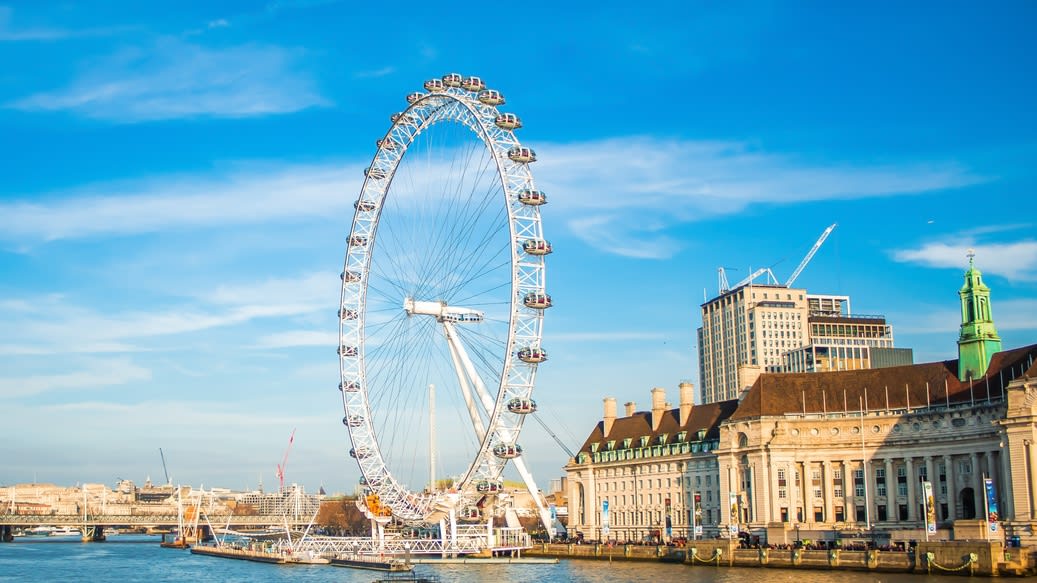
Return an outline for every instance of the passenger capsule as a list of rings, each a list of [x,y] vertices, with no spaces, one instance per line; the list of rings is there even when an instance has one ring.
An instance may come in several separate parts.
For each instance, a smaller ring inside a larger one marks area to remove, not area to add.
[[[467,507],[462,510],[461,517],[462,519],[473,520],[477,520],[481,518],[481,512],[478,507],[473,506]]]
[[[535,151],[530,148],[521,146],[516,146],[508,150],[508,157],[513,161],[521,163],[528,163],[535,162],[537,158],[536,157]]]
[[[400,112],[391,115],[390,118],[393,123],[398,123],[406,125],[414,125],[416,122],[416,118],[413,114]]]
[[[376,210],[376,204],[371,201],[362,200],[358,200],[354,202],[354,209],[364,212],[370,212]]]
[[[523,299],[523,303],[527,308],[536,309],[545,309],[553,306],[551,296],[545,293],[533,291],[526,294]]]
[[[440,92],[445,91],[445,84],[443,80],[439,79],[429,79],[424,83],[424,87],[426,91],[433,92]]]
[[[371,451],[367,448],[362,447],[357,449],[350,449],[349,456],[357,459],[364,459],[371,456]]]
[[[338,348],[338,353],[340,356],[351,357],[356,357],[358,354],[358,349],[354,346],[349,346],[343,345]]]
[[[543,362],[547,360],[548,356],[544,349],[537,347],[527,347],[519,350],[517,353],[518,358],[522,361],[527,363],[534,364]]]
[[[461,87],[463,79],[461,75],[457,73],[450,73],[442,77],[443,84],[447,87]]]
[[[339,384],[339,390],[345,392],[355,392],[359,391],[360,387],[360,383],[357,381],[348,381]]]
[[[485,87],[485,83],[479,77],[473,76],[469,76],[462,81],[461,86],[464,89],[471,92],[477,92],[483,90]]]
[[[518,398],[518,397],[510,400],[507,404],[508,411],[514,414],[529,414],[535,412],[537,408],[536,402],[530,398]]]
[[[348,283],[353,283],[358,282],[362,279],[360,273],[352,271],[345,271],[340,274],[340,278],[343,282]]]
[[[359,235],[351,235],[349,242],[351,246],[360,246],[358,247],[366,246],[367,242],[367,238]]]
[[[374,180],[380,180],[385,178],[386,174],[384,170],[377,168],[369,167],[364,170],[364,176]]]
[[[476,490],[480,493],[495,493],[503,490],[502,482],[490,480],[481,480],[476,483]]]
[[[505,99],[499,91],[491,89],[489,90],[484,90],[479,93],[477,98],[482,104],[495,106],[505,104]]]
[[[493,448],[493,452],[496,457],[503,459],[513,459],[522,455],[522,448],[517,444],[499,444]]]
[[[343,417],[343,424],[353,428],[363,425],[364,420],[362,416],[356,415]]]
[[[414,92],[407,95],[406,99],[407,99],[408,103],[413,104],[420,100],[426,94],[419,92]]]
[[[498,115],[495,119],[495,125],[501,129],[512,130],[523,127],[521,121],[514,113],[505,113]]]
[[[398,148],[398,143],[394,139],[390,138],[383,138],[376,141],[376,146],[383,149],[390,150],[394,150]]]
[[[367,485],[367,478],[362,476],[359,480],[359,484],[362,485]]]
[[[522,246],[524,251],[525,252],[530,255],[542,256],[552,253],[552,247],[550,242],[542,239],[529,239],[524,241]]]
[[[338,311],[338,317],[342,320],[356,320],[358,317],[358,312],[355,310],[343,308]]]
[[[536,206],[542,205],[547,203],[547,198],[546,193],[540,190],[534,190],[527,189],[520,191],[518,197],[520,202],[527,205]]]

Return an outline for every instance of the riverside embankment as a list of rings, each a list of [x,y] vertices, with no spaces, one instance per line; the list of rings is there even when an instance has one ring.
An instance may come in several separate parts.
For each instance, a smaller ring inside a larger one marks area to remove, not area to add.
[[[1004,548],[1000,542],[976,541],[960,541],[920,542],[916,547],[905,550],[858,550],[790,548],[742,548],[735,541],[721,540],[691,541],[684,547],[610,544],[538,544],[526,552],[526,556],[535,556],[595,560],[675,562],[704,567],[743,567],[840,570],[929,574],[992,576],[1020,576],[1037,574],[1034,554],[1037,549],[1025,548]]]

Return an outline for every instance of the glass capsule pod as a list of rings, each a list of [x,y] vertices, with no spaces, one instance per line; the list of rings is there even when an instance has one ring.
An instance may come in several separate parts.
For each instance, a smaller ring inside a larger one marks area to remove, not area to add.
[[[495,493],[503,490],[503,486],[501,482],[489,480],[481,480],[476,483],[476,490],[480,493]]]
[[[482,104],[496,106],[505,104],[505,98],[499,91],[491,89],[480,91],[477,98]]]
[[[510,400],[507,404],[508,411],[514,414],[527,414],[534,413],[537,409],[536,402],[530,398],[525,398],[517,397]]]
[[[550,295],[541,292],[531,291],[526,294],[523,299],[523,304],[527,307],[533,309],[545,309],[550,307],[553,305]]]
[[[352,235],[349,240],[350,246],[366,246],[367,242],[367,238],[360,235]]]
[[[370,457],[371,453],[369,449],[361,447],[357,449],[350,449],[349,455],[356,459],[364,459]]]
[[[400,112],[391,115],[390,118],[393,123],[400,123],[406,125],[415,125],[416,121],[416,117],[413,114]]]
[[[525,189],[519,192],[518,197],[519,201],[525,205],[536,206],[542,205],[547,203],[547,197],[545,191],[537,190]]]
[[[364,212],[370,212],[376,210],[376,204],[372,201],[360,200],[354,201],[354,209]]]
[[[362,477],[364,476],[360,477],[359,482],[360,485],[367,485],[367,481],[366,477]]]
[[[516,146],[508,150],[508,157],[513,161],[521,163],[526,163],[535,162],[537,158],[534,150],[530,148],[521,146]]]
[[[501,129],[512,130],[517,129],[522,127],[522,123],[516,114],[510,113],[505,113],[498,115],[495,119],[495,125]]]
[[[462,81],[461,86],[464,89],[471,92],[477,92],[485,89],[485,84],[478,76],[469,76]]]
[[[355,392],[359,391],[360,387],[360,383],[357,381],[347,381],[339,384],[339,390],[346,392]]]
[[[447,87],[460,87],[464,78],[460,74],[456,73],[450,73],[442,77],[443,84]]]
[[[433,92],[440,92],[445,91],[445,82],[441,79],[429,79],[424,83],[424,87],[426,91]]]
[[[358,349],[354,346],[349,346],[343,345],[338,348],[338,353],[340,356],[351,357],[356,357],[358,354]]]
[[[352,271],[345,271],[340,274],[340,279],[344,282],[349,283],[353,283],[358,282],[362,279],[360,273]]]
[[[360,427],[363,423],[363,417],[358,415],[352,415],[343,417],[343,424],[353,428]]]
[[[547,360],[548,356],[544,349],[537,347],[527,347],[519,350],[517,353],[518,358],[522,361],[527,363],[534,364],[543,362]]]
[[[522,448],[517,444],[499,444],[493,448],[493,452],[496,457],[503,459],[513,459],[522,455]]]
[[[376,180],[380,180],[385,178],[386,174],[384,170],[377,168],[369,167],[364,169],[364,176]]]
[[[468,520],[477,520],[481,518],[482,514],[479,508],[474,506],[470,506],[463,509],[461,513],[461,518]]]
[[[552,247],[549,241],[541,239],[529,239],[524,241],[522,247],[527,254],[541,256],[549,254],[552,252]]]
[[[407,95],[406,99],[407,99],[408,103],[413,104],[420,100],[426,94],[419,92],[414,92]]]
[[[338,311],[338,317],[342,320],[356,320],[358,317],[358,312],[355,310],[343,308]]]
[[[398,143],[394,139],[390,138],[383,138],[376,141],[376,146],[383,149],[390,150],[394,150],[398,148]]]

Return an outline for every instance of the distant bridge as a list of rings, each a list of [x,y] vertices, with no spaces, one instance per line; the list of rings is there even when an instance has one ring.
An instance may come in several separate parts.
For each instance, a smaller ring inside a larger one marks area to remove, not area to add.
[[[119,515],[93,514],[85,516],[81,514],[71,515],[47,514],[49,515],[8,514],[0,513],[0,525],[20,528],[42,526],[74,526],[141,527],[169,528],[178,526],[183,520],[175,514],[169,515]],[[304,528],[310,523],[312,516],[258,515],[244,515],[203,513],[199,523],[206,521],[214,528],[231,527],[249,527],[284,526]]]

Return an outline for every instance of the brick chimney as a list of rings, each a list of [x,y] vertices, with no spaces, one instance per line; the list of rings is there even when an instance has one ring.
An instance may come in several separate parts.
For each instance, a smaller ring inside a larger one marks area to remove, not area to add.
[[[603,423],[603,436],[607,437],[611,431],[613,425],[616,419],[617,413],[617,408],[616,399],[612,397],[608,397],[603,400],[604,404]]]
[[[636,403],[632,401],[625,403],[624,408],[625,406],[625,417],[631,417],[636,411]]]
[[[657,387],[652,389],[651,394],[652,403],[651,412],[652,431],[656,431],[660,426],[665,408],[665,389]]]
[[[693,406],[694,390],[693,384],[689,381],[682,381],[679,386],[680,397],[679,402],[679,423],[682,428],[687,424],[690,417]]]

